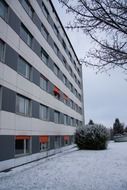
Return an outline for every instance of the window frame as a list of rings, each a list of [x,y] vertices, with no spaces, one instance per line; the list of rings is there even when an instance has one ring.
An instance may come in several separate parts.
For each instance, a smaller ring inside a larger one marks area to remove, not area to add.
[[[15,157],[18,157],[27,155],[31,154],[32,150],[32,142],[31,138],[27,139],[18,139],[21,140],[23,141],[23,153],[18,153],[20,154],[16,153],[16,141],[17,141],[19,140],[15,138]],[[29,144],[28,147],[29,145],[29,150],[28,148],[29,152],[27,152],[27,140]]]
[[[55,110],[54,113],[54,123],[59,124],[60,124],[60,112],[59,112]],[[58,117],[56,119],[56,114]]]
[[[9,16],[9,12],[8,5],[5,1],[1,0],[0,1],[0,2],[3,6],[4,7],[4,11],[2,12],[4,12],[4,16],[0,16],[0,18],[2,18],[6,23],[8,20]],[[6,12],[5,14],[5,10],[6,8]],[[1,7],[1,9],[2,9],[2,8]]]
[[[64,125],[68,125],[68,117],[65,113],[64,116]]]
[[[63,73],[63,82],[67,87],[67,78]]]
[[[73,102],[74,101],[70,100],[70,107],[73,108]]]
[[[30,99],[22,95],[18,94],[16,96],[16,113],[23,116],[30,117],[31,115],[31,103]],[[25,100],[24,105],[24,106],[23,110],[24,108],[24,112],[20,112],[19,109],[20,109],[19,106],[19,98],[21,98]],[[26,111],[27,107],[26,108],[27,105],[25,105],[27,99],[28,102],[28,111]]]
[[[49,89],[49,80],[47,78],[42,75],[40,75],[40,88],[45,91],[48,92]],[[41,85],[41,84],[44,84],[44,81],[45,81],[46,86],[44,87],[44,85]],[[43,81],[41,82],[41,81]],[[43,83],[42,83],[43,82]],[[46,87],[46,88],[45,88]]]
[[[0,61],[4,63],[5,62],[5,58],[6,46],[5,42],[1,39],[0,38],[0,43],[3,44],[3,51],[2,53],[0,51]],[[3,53],[3,55],[1,54]]]
[[[33,19],[34,11],[33,7],[31,5],[28,0],[21,0],[21,3],[24,9],[31,19]],[[30,14],[31,11],[32,14]],[[27,8],[26,6],[27,4]],[[24,5],[24,3],[25,3],[25,4]]]
[[[46,40],[48,40],[49,34],[46,28],[42,23],[41,26],[41,33]]]
[[[67,47],[65,42],[63,38],[62,41],[62,45],[65,51],[66,51]]]
[[[49,121],[49,107],[42,104],[40,104],[39,113],[40,118],[39,116],[39,118],[44,121]],[[44,111],[44,107],[45,109],[45,114]],[[43,111],[42,112],[42,110],[43,110]]]
[[[18,58],[17,70],[18,74],[19,74],[25,78],[29,80],[30,80],[31,76],[31,66],[25,59],[20,56]],[[26,66],[26,74],[25,75],[19,71],[19,64],[22,63],[23,62],[24,62],[24,63]],[[19,61],[23,61],[21,62]],[[28,69],[28,70],[27,71],[27,69]]]
[[[44,15],[48,20],[49,17],[49,12],[44,3],[42,1],[42,5],[41,8]]]
[[[54,32],[57,37],[59,37],[59,31],[56,25],[55,24],[54,22],[53,28]]]
[[[2,108],[2,86],[0,84],[0,111]]]
[[[60,70],[58,66],[54,63],[53,67],[53,71],[56,76],[59,77],[59,74]]]
[[[44,64],[48,65],[49,56],[46,51],[42,48],[41,49],[41,60],[42,60]],[[43,55],[43,56],[42,57],[42,55]]]
[[[32,48],[33,38],[32,34],[30,33],[28,29],[23,25],[25,24],[21,24],[20,29],[20,36],[23,41],[31,48]],[[26,36],[25,37],[25,35],[26,35]],[[26,39],[25,40],[25,38],[26,38]]]
[[[59,49],[55,42],[54,41],[53,47],[54,51],[56,54],[57,56],[59,53]]]

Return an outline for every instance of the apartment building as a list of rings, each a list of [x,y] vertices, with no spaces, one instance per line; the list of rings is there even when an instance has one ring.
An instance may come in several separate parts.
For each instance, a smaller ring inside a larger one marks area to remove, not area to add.
[[[4,170],[56,153],[62,149],[74,143],[74,135],[76,128],[83,124],[83,99],[82,76],[82,68],[58,16],[51,0],[11,0],[0,0],[0,171]]]

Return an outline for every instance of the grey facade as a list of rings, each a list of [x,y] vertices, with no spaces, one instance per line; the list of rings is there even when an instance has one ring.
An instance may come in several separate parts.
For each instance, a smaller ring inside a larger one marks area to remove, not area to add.
[[[14,166],[14,162],[18,165],[40,158],[53,153],[53,151],[74,143],[74,135],[76,128],[82,125],[84,121],[83,110],[82,68],[58,16],[51,1],[41,0],[34,1],[22,0],[15,1],[15,2],[7,0],[0,0],[0,5],[3,11],[0,14],[0,92],[0,146],[5,147],[0,153],[0,171]],[[25,162],[21,158],[28,156]],[[66,117],[68,121],[64,121]]]

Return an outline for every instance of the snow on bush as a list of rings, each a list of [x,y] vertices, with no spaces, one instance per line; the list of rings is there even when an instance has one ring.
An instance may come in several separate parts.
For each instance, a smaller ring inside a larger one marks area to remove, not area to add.
[[[105,149],[107,148],[108,140],[109,137],[107,129],[103,125],[97,124],[93,124],[95,125],[86,125],[83,127],[77,129],[76,132],[75,137],[75,141],[79,149],[89,149],[98,150]]]

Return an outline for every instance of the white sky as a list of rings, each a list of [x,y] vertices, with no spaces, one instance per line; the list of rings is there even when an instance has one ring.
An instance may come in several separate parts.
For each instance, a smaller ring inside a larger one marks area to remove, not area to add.
[[[83,65],[83,73],[84,91],[85,123],[88,123],[89,119],[92,119],[95,123],[99,123],[103,124],[108,127],[112,127],[115,118],[119,118],[121,122],[127,124],[127,109],[126,105],[127,101],[127,81],[125,81],[126,76],[122,73],[122,71],[115,70],[110,72],[111,76],[108,75],[104,73],[102,74],[96,74],[96,70],[94,70],[91,68],[87,68]],[[84,57],[89,49],[92,45],[91,40],[84,34],[80,31],[75,31],[67,30],[67,33],[79,59]],[[52,0],[53,3],[62,22],[64,26],[68,23],[71,18],[71,16],[66,14],[65,10],[58,2],[58,0]]]

